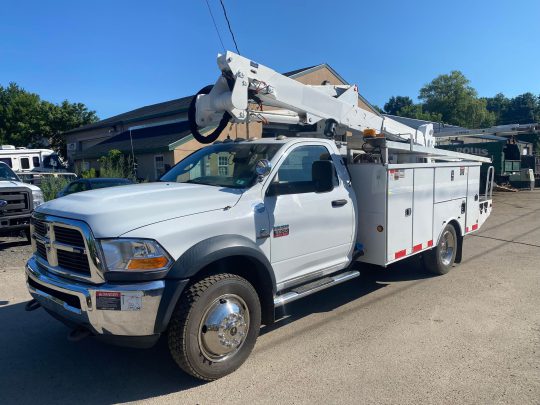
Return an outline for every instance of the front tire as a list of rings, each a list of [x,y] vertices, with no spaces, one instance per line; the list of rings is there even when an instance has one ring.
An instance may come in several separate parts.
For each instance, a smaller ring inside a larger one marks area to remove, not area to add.
[[[234,371],[242,365],[252,351],[259,333],[261,318],[261,310],[258,296],[252,285],[246,280],[236,275],[225,273],[207,277],[193,284],[182,294],[168,329],[168,342],[170,353],[178,365],[187,373],[202,380],[211,381],[222,377]]]
[[[438,275],[443,275],[448,273],[454,264],[458,247],[458,238],[455,229],[452,225],[448,224],[443,230],[437,246],[424,254],[424,263],[427,270],[432,273]]]

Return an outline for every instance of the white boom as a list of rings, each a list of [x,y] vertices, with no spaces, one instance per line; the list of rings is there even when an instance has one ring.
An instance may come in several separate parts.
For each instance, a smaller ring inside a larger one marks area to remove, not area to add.
[[[356,85],[324,85],[318,86],[302,84],[271,69],[232,52],[228,51],[225,55],[218,55],[217,62],[222,73],[213,87],[208,87],[200,91],[194,99],[190,108],[190,119],[195,138],[206,144],[215,140],[227,122],[243,123],[257,121],[266,123],[298,124],[307,126],[316,124],[316,130],[309,129],[310,136],[319,137],[332,137],[350,132],[357,141],[367,133],[385,138],[390,141],[408,141],[411,153],[436,156],[437,158],[460,159],[475,161],[490,161],[488,159],[462,154],[458,156],[447,151],[434,148],[433,124],[429,123],[415,129],[394,120],[363,109],[358,106],[358,91]],[[206,138],[199,134],[197,128],[218,126],[217,130]]]

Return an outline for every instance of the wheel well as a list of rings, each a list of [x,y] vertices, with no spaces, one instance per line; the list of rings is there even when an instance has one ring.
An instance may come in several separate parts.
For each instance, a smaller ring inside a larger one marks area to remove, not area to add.
[[[462,258],[463,237],[460,224],[455,220],[453,220],[448,223],[453,226],[455,230],[457,238],[457,245],[456,256],[454,262],[456,263],[460,263],[462,259]]]
[[[230,273],[235,274],[245,279],[253,285],[260,299],[261,307],[262,323],[266,325],[273,323],[274,319],[274,315],[273,296],[274,288],[272,280],[265,266],[256,259],[248,256],[232,256],[219,259],[207,265],[198,271],[196,275],[192,278],[191,282],[195,282],[211,274],[226,273]]]

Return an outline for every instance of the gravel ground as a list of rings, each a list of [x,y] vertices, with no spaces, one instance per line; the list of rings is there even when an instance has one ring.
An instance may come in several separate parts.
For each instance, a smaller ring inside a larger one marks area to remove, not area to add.
[[[211,383],[200,383],[179,371],[169,357],[163,341],[153,349],[139,350],[107,346],[90,339],[75,343],[66,342],[67,329],[41,310],[26,314],[22,308],[29,297],[24,285],[23,264],[30,252],[30,247],[18,244],[16,239],[0,239],[0,403],[111,403],[137,401],[152,403],[196,404],[217,403],[329,403],[540,404],[540,191],[496,195],[493,214],[477,235],[466,237],[463,263],[442,277],[426,277],[418,257],[399,263],[386,270],[363,268],[361,277],[286,306],[286,318],[269,328],[263,328],[253,353],[244,366],[231,375]]]

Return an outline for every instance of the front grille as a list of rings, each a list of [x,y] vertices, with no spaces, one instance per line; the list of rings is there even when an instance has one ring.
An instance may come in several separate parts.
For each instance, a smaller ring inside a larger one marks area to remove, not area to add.
[[[62,243],[84,248],[84,241],[82,235],[79,231],[75,229],[56,226],[54,226],[55,241]]]
[[[36,282],[31,278],[29,276],[27,280],[29,285],[36,289],[48,294],[55,298],[59,299],[74,308],[81,309],[81,305],[80,300],[77,296],[58,291],[45,286]]]
[[[67,220],[60,218],[45,216],[35,213],[32,219],[33,237],[35,248],[35,254],[41,264],[50,270],[64,277],[70,277],[71,274],[74,278],[82,277],[92,281],[96,281],[100,280],[98,273],[95,274],[91,255],[92,253],[88,251],[87,240],[91,235],[87,225],[80,221],[72,220]]]
[[[33,219],[32,218],[32,223],[34,227],[34,232],[39,235],[45,237],[47,234],[47,227],[45,223],[45,222]]]
[[[90,276],[90,269],[88,259],[86,255],[87,254],[83,254],[71,252],[57,249],[58,265],[67,270],[73,271],[73,272],[85,275]]]
[[[37,254],[43,258],[43,259],[47,260],[47,254],[45,245],[40,242],[37,242],[36,240],[36,248]]]
[[[21,188],[11,188],[7,189],[1,189],[0,194],[0,200],[5,200],[8,204],[0,209],[0,216],[5,215],[12,215],[23,214],[28,213],[32,211],[31,203],[30,192],[28,189],[21,190]]]

